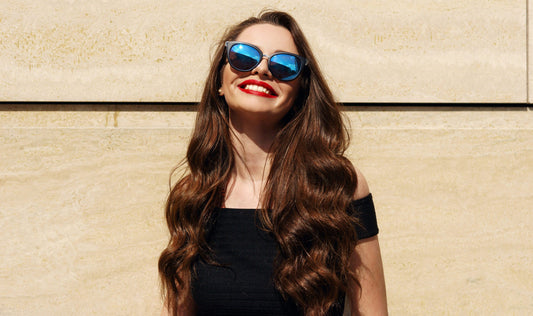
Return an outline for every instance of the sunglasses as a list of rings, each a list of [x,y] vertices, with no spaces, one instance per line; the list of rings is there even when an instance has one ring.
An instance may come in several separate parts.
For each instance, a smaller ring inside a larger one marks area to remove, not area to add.
[[[270,55],[270,56],[263,54],[261,50],[255,46],[247,43],[234,41],[226,41],[225,44],[227,54],[227,58],[230,66],[236,70],[244,72],[250,71],[257,67],[261,62],[263,58],[267,58],[268,69],[275,78],[282,81],[290,81],[296,79],[300,74],[304,66],[308,63],[306,59],[298,55],[286,52],[281,52]]]

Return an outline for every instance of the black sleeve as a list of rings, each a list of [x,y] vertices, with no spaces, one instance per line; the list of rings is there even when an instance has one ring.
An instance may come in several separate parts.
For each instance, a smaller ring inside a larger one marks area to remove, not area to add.
[[[371,237],[377,235],[379,231],[373,200],[371,193],[365,197],[351,202],[348,208],[348,214],[355,217],[359,223],[356,226],[357,235],[359,240]]]

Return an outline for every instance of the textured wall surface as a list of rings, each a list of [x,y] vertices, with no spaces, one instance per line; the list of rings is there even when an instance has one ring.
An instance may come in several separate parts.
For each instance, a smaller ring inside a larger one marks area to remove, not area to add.
[[[226,26],[258,12],[267,5],[290,12],[297,18],[308,37],[340,100],[344,102],[388,101],[431,102],[527,102],[526,30],[526,0],[493,1],[485,0],[423,1],[401,0],[330,0],[326,6],[321,2],[299,0],[251,1],[116,0],[112,1],[100,0],[1,0],[0,6],[0,101],[196,101],[208,67],[210,49]]]
[[[194,108],[164,104],[0,104],[0,315],[158,315],[160,307],[156,261],[168,238],[162,215],[170,171],[182,159],[195,115]],[[533,237],[533,111],[525,106],[520,108],[360,107],[346,109],[353,137],[349,155],[367,176],[377,208],[391,315],[533,315]],[[211,46],[226,25],[253,14],[265,6],[264,1],[234,2],[230,1],[56,0],[1,0],[0,5],[0,101],[197,101],[208,65]],[[302,25],[339,100],[346,102],[397,101],[524,102],[532,100],[531,73],[527,64],[526,1],[453,0],[341,1],[315,2],[294,0],[269,2],[270,6],[291,12]]]
[[[533,72],[529,64],[533,57],[533,53],[531,50],[531,42],[533,27],[531,24],[530,20],[533,15],[533,10],[532,6],[533,4],[531,0],[527,0],[527,18],[528,24],[527,22],[528,31],[527,35],[528,43],[527,47],[528,57],[527,67],[528,71],[528,102],[531,103],[533,102],[533,88],[530,83],[533,79]]]
[[[68,106],[42,106],[29,111],[15,111],[4,105],[0,115],[0,225],[0,315],[156,315],[160,309],[156,259],[168,240],[163,218],[163,206],[168,190],[168,175],[184,153],[194,117],[193,109],[170,110],[164,106],[151,106],[150,111],[138,111],[144,104],[120,107],[99,105]],[[366,174],[377,208],[391,315],[531,315],[533,311],[533,246],[531,233],[533,229],[533,112],[525,108],[504,109],[424,108],[358,108],[346,110],[353,136],[349,156]]]

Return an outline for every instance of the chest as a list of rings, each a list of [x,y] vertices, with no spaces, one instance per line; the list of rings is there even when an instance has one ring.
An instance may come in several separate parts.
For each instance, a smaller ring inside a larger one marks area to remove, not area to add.
[[[220,266],[210,265],[200,260],[195,265],[196,272],[193,281],[193,296],[197,306],[198,315],[255,315],[301,315],[293,301],[283,299],[281,295],[276,289],[273,282],[273,272],[274,262],[277,252],[277,244],[270,234],[261,229],[254,210],[246,209],[220,209],[216,216],[216,220],[208,235],[208,242],[214,254],[214,259]],[[342,315],[342,309],[333,311],[332,315]],[[337,305],[341,307],[345,304],[341,299]]]
[[[214,254],[214,259],[221,266],[209,265],[200,260],[195,266],[196,272],[193,282],[193,294],[197,307],[198,315],[297,315],[295,306],[283,301],[279,292],[275,290],[272,280],[273,264],[277,251],[276,243],[270,235],[257,226],[254,210],[232,209],[224,209],[217,217],[216,221],[208,236],[208,242]]]

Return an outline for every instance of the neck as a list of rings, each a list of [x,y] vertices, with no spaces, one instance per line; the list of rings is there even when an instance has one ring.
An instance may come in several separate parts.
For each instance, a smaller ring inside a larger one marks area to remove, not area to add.
[[[276,126],[256,121],[244,121],[232,120],[230,116],[230,126],[235,153],[235,164],[232,176],[226,192],[226,202],[228,206],[249,207],[256,207],[260,202],[260,198],[263,187],[270,170],[270,164],[269,159],[271,146],[278,130]]]
[[[269,167],[268,160],[270,152],[270,148],[274,140],[277,130],[276,126],[271,126],[257,122],[251,122],[244,124],[230,120],[230,127],[232,131],[232,139],[237,156],[235,163],[235,176],[240,178],[253,180],[257,181],[263,179],[266,175]]]

